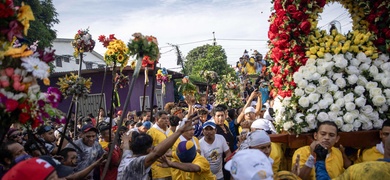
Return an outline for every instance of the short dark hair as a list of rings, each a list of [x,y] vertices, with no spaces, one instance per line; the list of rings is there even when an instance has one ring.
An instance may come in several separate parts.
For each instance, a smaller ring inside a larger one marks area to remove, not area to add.
[[[213,115],[214,115],[218,112],[225,112],[225,109],[224,108],[220,106],[215,106],[217,107],[213,108]]]
[[[68,153],[71,152],[76,152],[77,154],[77,151],[75,149],[71,148],[67,147],[69,148],[65,148],[60,151],[59,154],[61,156],[65,159],[64,160],[68,158]]]
[[[382,125],[382,129],[386,126],[390,126],[390,120],[385,120]]]
[[[209,112],[205,109],[200,109],[197,111],[198,115],[207,115],[208,113]]]
[[[336,130],[337,135],[339,133],[339,129],[336,123],[332,121],[322,121],[324,122],[319,122],[317,125],[316,133],[317,131],[317,134],[319,130],[322,125],[328,125],[333,126],[337,129]]]
[[[142,111],[137,111],[136,114],[137,118],[138,117],[142,115]]]
[[[170,125],[173,126],[178,126],[179,124],[180,118],[176,116],[170,116],[169,121],[170,121]]]
[[[13,154],[13,152],[8,149],[9,146],[15,143],[18,143],[14,141],[7,141],[9,142],[2,143],[0,147],[0,163],[4,165],[8,165],[7,164],[5,160],[7,157],[9,160],[13,160],[14,159]]]
[[[151,136],[147,134],[145,134],[133,133],[134,139],[134,141],[133,139],[130,145],[130,149],[134,152],[133,153],[138,155],[141,154],[147,154],[147,150],[152,146],[153,140]]]
[[[228,108],[225,104],[220,104],[215,107],[220,107],[224,109],[225,112]]]
[[[140,127],[144,124],[142,122],[138,122],[138,124],[137,122],[135,126],[138,127]]]
[[[162,111],[158,111],[156,114],[156,117],[158,120],[161,116],[165,114],[166,115],[167,115],[169,114],[165,111],[161,110]]]

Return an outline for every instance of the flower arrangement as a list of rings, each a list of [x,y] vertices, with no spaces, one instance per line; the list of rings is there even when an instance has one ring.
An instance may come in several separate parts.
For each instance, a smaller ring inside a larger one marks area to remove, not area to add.
[[[59,78],[59,80],[56,84],[60,86],[60,90],[65,97],[66,98],[70,96],[77,97],[86,97],[87,95],[90,91],[91,85],[92,85],[91,78],[87,79],[80,77],[79,76],[72,73],[71,72],[70,76],[66,75],[62,78]]]
[[[0,31],[0,106],[1,132],[6,132],[12,123],[19,123],[27,125],[31,125],[33,129],[48,120],[54,119],[60,121],[64,119],[57,110],[58,104],[62,98],[57,88],[49,87],[47,92],[41,92],[37,80],[43,80],[44,84],[50,85],[49,76],[50,70],[48,63],[54,60],[54,50],[48,49],[42,50],[37,48],[37,41],[30,46],[19,42],[16,38],[23,38],[23,35],[26,35],[29,28],[29,22],[35,19],[31,10],[30,6],[26,5],[23,2],[20,7],[15,7],[12,0],[0,1],[1,12],[0,15],[1,22]],[[0,132],[0,140],[4,137]]]
[[[336,2],[336,0],[295,1],[285,0],[274,0],[274,10],[270,17],[270,26],[268,34],[270,50],[265,57],[272,60],[270,71],[274,74],[271,83],[272,88],[271,95],[275,97],[278,95],[282,97],[291,97],[296,86],[292,76],[298,70],[300,66],[305,65],[308,58],[306,52],[312,47],[310,56],[319,51],[323,54],[327,51],[337,51],[342,52],[342,48],[347,48],[348,45],[340,47],[340,44],[333,43],[327,44],[320,42],[319,38],[324,35],[317,29],[318,20],[318,16],[323,10],[324,5],[328,2]],[[390,16],[389,12],[390,8],[385,0],[374,1],[362,0],[353,1],[351,0],[338,0],[349,12],[353,20],[353,30],[357,32],[351,34],[358,40],[353,40],[349,47],[356,51],[356,46],[365,52],[373,55],[375,60],[376,50],[372,46],[374,45],[378,52],[386,53],[390,53],[390,42],[386,42],[386,38],[390,37]],[[364,43],[358,41],[365,41],[368,35],[369,41],[365,43],[369,50],[360,48],[357,44]],[[315,48],[310,40],[321,45]],[[331,46],[334,46],[333,50]]]
[[[120,88],[125,88],[129,83],[129,77],[124,75],[120,73],[119,75],[117,72],[115,79],[114,77],[115,87],[116,90]]]
[[[142,66],[145,67],[154,68],[154,62],[159,60],[160,56],[158,45],[157,38],[153,36],[145,36],[140,33],[134,33],[132,36],[134,37],[127,45],[129,49],[129,54],[132,56],[136,56],[136,58],[142,58]]]
[[[122,40],[119,40],[114,37],[114,33],[108,36],[110,37],[106,37],[103,35],[99,36],[99,41],[103,43],[103,46],[107,48],[107,51],[105,52],[104,59],[107,65],[114,65],[119,64],[122,70],[128,63],[129,57],[128,52],[129,54],[129,50],[126,45]]]
[[[226,75],[223,75],[221,80],[217,85],[217,90],[215,102],[217,104],[223,104],[229,107],[230,108],[238,108],[243,106],[243,100],[241,96],[240,91],[237,80],[233,78],[230,74]]]
[[[95,46],[95,42],[92,38],[92,36],[89,32],[89,30],[88,28],[85,30],[80,29],[75,35],[74,39],[71,43],[74,49],[74,57],[78,57],[80,53],[89,52],[93,51],[93,50]]]
[[[201,72],[203,79],[204,79],[209,83],[214,82],[218,80],[218,74],[214,71],[205,70],[205,72],[204,70],[202,74]]]
[[[197,87],[193,84],[190,81],[188,76],[184,76],[186,77],[182,78],[182,81],[177,83],[178,87],[179,86],[178,90],[180,93],[181,91],[184,96],[194,96],[197,91]]]
[[[294,132],[298,134],[302,132],[308,132],[315,129],[318,122],[330,120],[335,122],[341,131],[348,132],[362,130],[380,129],[384,120],[390,117],[388,112],[390,101],[390,64],[388,56],[382,55],[378,58],[374,60],[368,57],[362,52],[358,53],[356,56],[348,52],[345,54],[330,55],[330,53],[326,53],[323,58],[313,59],[309,59],[305,66],[301,66],[299,70],[294,75],[294,81],[297,85],[293,95],[282,100],[279,104],[275,104],[278,109],[275,120],[279,130]]]
[[[162,84],[162,94],[165,94],[165,87],[166,87],[165,83],[169,82],[172,76],[168,74],[168,72],[166,68],[163,68],[158,70],[156,75],[156,79],[158,83]]]

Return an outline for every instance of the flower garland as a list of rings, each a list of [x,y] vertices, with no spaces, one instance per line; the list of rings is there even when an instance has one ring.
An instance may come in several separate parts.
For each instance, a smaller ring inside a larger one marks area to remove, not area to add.
[[[190,81],[188,76],[185,76],[185,77],[181,79],[183,80],[181,82],[177,82],[178,87],[178,91],[182,93],[185,96],[194,96],[197,91],[197,87],[193,84]]]
[[[165,87],[166,87],[165,83],[170,82],[170,80],[172,77],[172,75],[169,75],[167,69],[165,68],[163,68],[158,70],[156,75],[156,79],[158,83],[162,84],[162,94],[166,95],[165,94]]]
[[[305,66],[301,66],[299,70],[294,74],[294,81],[297,85],[292,97],[285,98],[279,103],[275,103],[275,108],[278,109],[275,120],[277,124],[277,129],[296,133],[307,132],[315,129],[318,122],[330,120],[335,122],[341,131],[348,132],[361,130],[380,129],[384,120],[390,117],[388,112],[390,101],[390,67],[389,56],[385,55],[381,55],[378,59],[374,60],[368,57],[362,52],[358,53],[356,56],[348,52],[344,54],[331,55],[330,53],[326,53],[323,58],[313,59],[308,60]]]
[[[106,63],[106,64],[111,66],[115,64],[119,64],[121,68],[121,71],[128,63],[129,57],[128,52],[129,54],[129,50],[124,42],[115,38],[114,34],[112,34],[108,36],[110,37],[106,37],[103,35],[99,36],[99,42],[103,42],[103,46],[107,48],[107,51],[105,52],[104,59]]]
[[[95,42],[92,38],[92,36],[89,32],[89,30],[88,28],[85,30],[80,29],[75,35],[74,39],[71,43],[74,49],[74,57],[78,57],[80,53],[88,52],[92,52],[95,46]]]
[[[59,80],[56,84],[60,86],[60,90],[65,97],[66,98],[70,96],[77,97],[86,97],[88,93],[89,94],[91,86],[92,85],[91,78],[87,79],[86,79],[82,77],[77,77],[79,76],[72,73],[71,72],[70,76],[66,75],[62,78],[59,78]]]
[[[240,93],[241,92],[238,84],[239,84],[237,80],[233,78],[230,74],[226,75],[223,75],[221,80],[217,85],[217,90],[215,102],[217,104],[223,104],[229,107],[230,108],[238,108],[243,106],[243,100]]]
[[[48,49],[42,50],[37,48],[37,41],[30,46],[20,43],[16,38],[23,38],[23,34],[26,35],[29,28],[29,22],[35,19],[31,10],[30,6],[26,5],[23,2],[20,7],[15,7],[12,0],[0,1],[0,18],[1,22],[0,29],[0,61],[0,117],[1,128],[7,128],[13,123],[20,123],[30,125],[34,128],[53,118],[57,121],[63,121],[64,118],[57,108],[59,103],[62,99],[61,95],[56,88],[49,87],[47,92],[41,92],[40,87],[37,82],[40,78],[46,86],[50,84],[49,78],[50,69],[48,64],[54,60],[54,50]]]

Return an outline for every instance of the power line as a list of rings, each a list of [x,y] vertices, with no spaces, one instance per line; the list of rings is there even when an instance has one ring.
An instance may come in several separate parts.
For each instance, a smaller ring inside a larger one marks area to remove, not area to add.
[[[216,40],[230,41],[268,41],[268,40],[254,39],[218,39]]]

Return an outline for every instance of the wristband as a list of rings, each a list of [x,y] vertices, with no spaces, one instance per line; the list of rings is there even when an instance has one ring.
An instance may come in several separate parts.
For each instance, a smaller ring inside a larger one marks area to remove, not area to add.
[[[315,158],[311,155],[310,155],[305,164],[307,167],[312,168],[314,167],[315,163]]]

